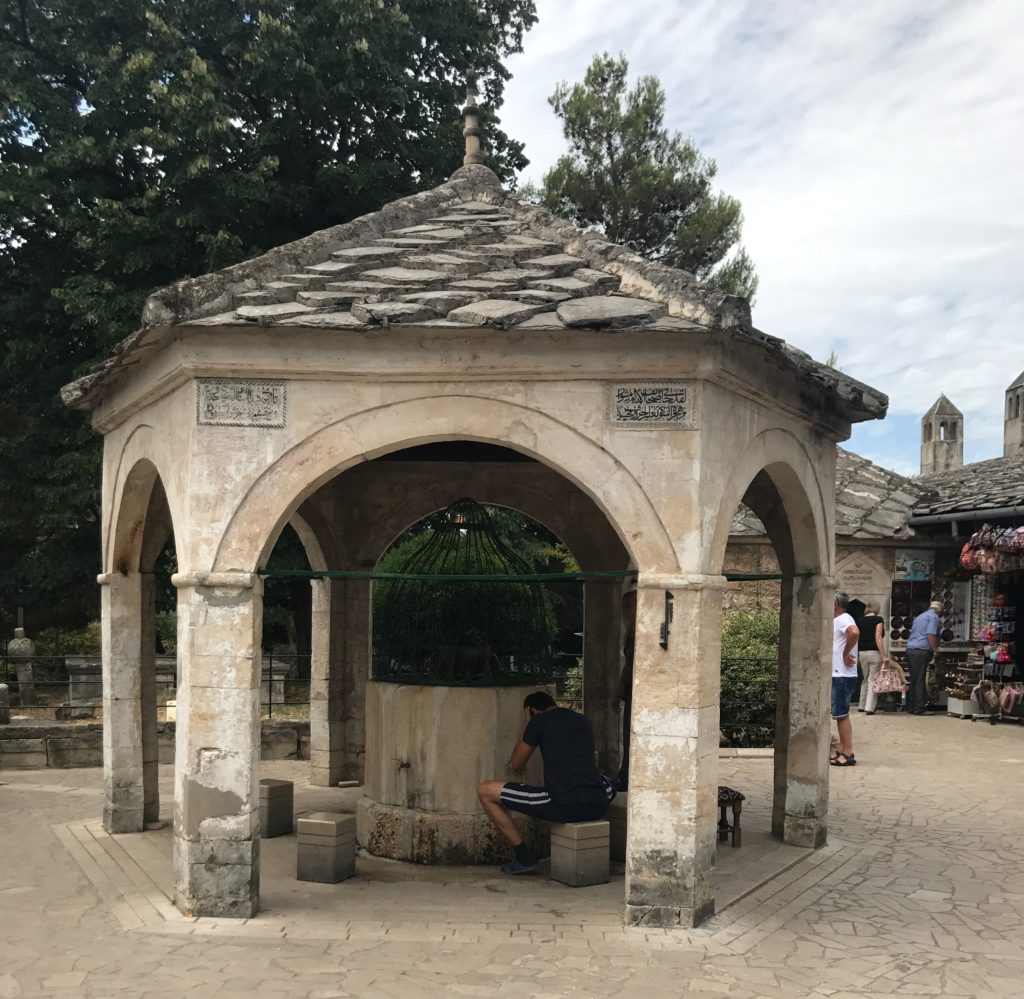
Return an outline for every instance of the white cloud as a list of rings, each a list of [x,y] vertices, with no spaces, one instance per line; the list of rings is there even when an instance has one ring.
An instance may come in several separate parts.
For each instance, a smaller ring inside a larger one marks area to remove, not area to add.
[[[524,139],[532,162],[526,176],[538,179],[565,147],[546,99],[559,80],[578,80],[596,51],[625,52],[633,72],[659,75],[668,95],[668,121],[718,161],[720,186],[743,201],[746,242],[762,277],[754,321],[822,359],[835,349],[842,369],[890,394],[892,413],[919,417],[942,390],[965,412],[968,461],[1002,453],[1002,390],[1024,367],[1024,66],[1018,41],[1024,36],[1024,5],[1011,0],[874,2],[772,0],[614,3],[609,0],[539,0],[540,20],[514,61],[502,119],[510,133]],[[903,419],[879,435],[859,436],[867,456],[916,468],[919,439]]]

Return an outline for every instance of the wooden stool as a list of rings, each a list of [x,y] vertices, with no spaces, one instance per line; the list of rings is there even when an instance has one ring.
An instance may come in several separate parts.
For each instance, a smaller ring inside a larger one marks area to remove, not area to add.
[[[726,786],[718,786],[718,802],[720,810],[720,820],[718,824],[718,831],[719,841],[725,841],[732,834],[732,847],[737,848],[741,846],[741,836],[740,821],[742,806],[745,796],[740,792]],[[732,826],[727,819],[727,809],[731,804],[732,810]]]
[[[337,883],[353,876],[355,872],[356,828],[356,817],[350,814],[315,812],[298,818],[297,880],[324,883]]]
[[[278,779],[264,778],[260,780],[260,803],[259,812],[261,837],[270,838],[290,834],[294,831],[294,791],[292,782]]]
[[[609,879],[609,822],[605,820],[588,822],[551,824],[551,879],[573,887],[580,887],[606,883]]]

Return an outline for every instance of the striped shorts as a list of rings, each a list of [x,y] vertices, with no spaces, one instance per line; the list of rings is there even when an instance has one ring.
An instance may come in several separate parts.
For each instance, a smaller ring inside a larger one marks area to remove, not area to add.
[[[604,786],[604,796],[588,802],[568,803],[553,801],[546,787],[506,781],[500,794],[500,801],[508,810],[519,812],[543,820],[557,823],[595,821],[605,817],[609,803],[615,798],[616,792],[610,781],[602,775]]]

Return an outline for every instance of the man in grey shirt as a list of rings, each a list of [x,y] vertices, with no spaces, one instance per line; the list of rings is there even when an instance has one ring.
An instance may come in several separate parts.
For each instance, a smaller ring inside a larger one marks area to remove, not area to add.
[[[923,715],[927,704],[926,685],[926,670],[938,649],[942,624],[938,613],[942,608],[941,602],[933,601],[928,608],[914,619],[907,642],[907,656],[910,676],[906,702],[906,712],[916,715]]]

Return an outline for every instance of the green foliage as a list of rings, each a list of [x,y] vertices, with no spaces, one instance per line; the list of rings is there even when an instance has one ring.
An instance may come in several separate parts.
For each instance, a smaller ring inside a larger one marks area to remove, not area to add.
[[[534,0],[319,0],[315,3],[263,0],[257,7],[233,0],[55,0],[0,3],[0,299],[5,309],[0,338],[0,607],[26,606],[30,621],[63,614],[79,621],[95,614],[99,543],[99,440],[83,418],[60,405],[58,388],[104,356],[137,325],[145,296],[166,283],[227,265],[440,183],[461,163],[460,107],[466,75],[476,72],[482,90],[490,166],[508,182],[526,163],[521,147],[493,123],[508,73],[502,60],[520,49],[524,33],[536,20]]]
[[[559,691],[559,702],[564,706],[571,707],[578,710],[583,706],[583,686],[584,666],[582,658],[577,658],[575,664],[567,669]]]
[[[526,188],[523,193],[580,226],[600,228],[611,241],[629,246],[646,257],[693,272],[699,279],[752,300],[759,284],[752,261],[739,244],[743,220],[739,201],[711,188],[718,167],[687,139],[664,126],[666,96],[656,76],[642,76],[633,89],[627,89],[628,62],[624,56],[613,58],[606,53],[594,58],[581,84],[561,83],[550,99],[570,148],[544,177],[542,189]]]
[[[750,611],[738,610],[726,612],[723,624],[721,660],[721,730],[733,746],[763,746],[772,744],[774,736],[778,675],[779,617],[777,612],[759,609]]]
[[[721,655],[723,660],[739,658],[757,660],[768,660],[777,664],[779,637],[779,614],[775,611],[757,609],[755,610],[732,610],[725,613],[723,622]]]
[[[160,611],[155,616],[155,624],[158,647],[158,651],[167,656],[175,655],[177,650],[177,615],[172,611]]]
[[[558,629],[550,592],[541,585],[521,582],[429,581],[376,581],[373,590],[373,626],[377,676],[407,674],[421,678],[448,677],[461,684],[509,678],[511,662],[528,677],[539,676],[551,669],[551,642]],[[547,571],[550,551],[558,541],[533,520],[513,510],[493,506],[473,507],[464,514],[459,507],[435,514],[418,523],[384,554],[378,565],[379,572],[499,576]],[[455,525],[462,523],[479,525],[459,530]],[[478,529],[489,520],[489,530]]]
[[[36,647],[36,654],[41,657],[46,657],[70,655],[97,656],[101,655],[101,636],[99,620],[95,620],[78,629],[49,628],[44,629],[33,639]]]

